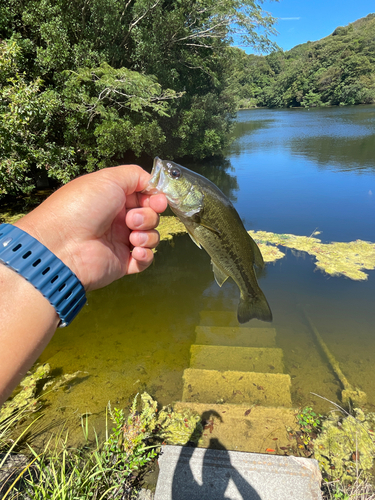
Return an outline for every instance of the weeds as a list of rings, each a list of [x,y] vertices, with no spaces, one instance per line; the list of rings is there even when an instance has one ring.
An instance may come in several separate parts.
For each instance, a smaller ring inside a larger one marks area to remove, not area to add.
[[[297,421],[300,427],[302,432],[308,436],[313,432],[318,432],[321,426],[321,421],[322,415],[315,413],[311,407],[306,407],[301,409],[297,415]]]
[[[374,487],[367,481],[362,481],[358,478],[353,485],[344,485],[340,482],[326,483],[323,488],[323,496],[324,500],[375,500],[375,494]]]
[[[0,487],[0,496],[2,500],[28,498],[35,500],[83,500],[90,499],[97,500],[117,498],[130,499],[135,486],[139,483],[142,475],[140,471],[156,457],[155,445],[151,446],[145,445],[149,435],[141,414],[137,414],[137,395],[133,402],[129,416],[125,417],[124,411],[108,406],[106,424],[106,441],[100,444],[96,432],[94,446],[90,445],[88,438],[89,431],[87,414],[80,419],[86,445],[78,449],[69,446],[68,441],[69,434],[63,430],[55,438],[51,437],[43,451],[39,453],[28,445],[28,463],[13,473],[12,478]],[[0,460],[0,470],[17,443],[17,439],[9,448],[5,457]],[[5,429],[1,426],[1,432],[7,434],[12,425],[10,421]],[[109,418],[112,422],[112,431],[109,430]],[[29,430],[28,426],[18,439]],[[20,420],[16,414],[13,419]]]

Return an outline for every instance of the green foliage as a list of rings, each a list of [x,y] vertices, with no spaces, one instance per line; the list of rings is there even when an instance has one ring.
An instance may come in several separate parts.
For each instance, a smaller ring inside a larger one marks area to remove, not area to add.
[[[141,480],[142,474],[150,462],[154,460],[161,440],[177,444],[185,444],[190,440],[198,440],[203,430],[200,421],[199,415],[188,411],[176,411],[166,406],[159,414],[156,403],[148,393],[142,393],[140,409],[137,394],[127,416],[123,409],[107,407],[106,441],[100,444],[96,433],[94,447],[88,440],[89,434],[88,419],[83,416],[81,422],[86,445],[78,449],[69,446],[69,434],[63,430],[55,437],[51,437],[41,453],[28,446],[29,455],[27,465],[16,473],[24,479],[20,482],[13,477],[0,486],[0,493],[6,498],[31,498],[35,500],[50,499],[50,500],[100,498],[130,498],[135,479]],[[0,422],[0,438],[24,416],[24,409],[20,407],[15,410],[19,418],[9,423],[9,415]],[[6,448],[6,456],[0,458],[0,468],[4,463],[17,442],[17,439],[10,449]],[[40,370],[35,372],[32,382],[46,375]],[[23,431],[21,437],[28,432],[30,426]],[[109,430],[108,415],[112,423]],[[25,379],[25,383],[30,381],[30,377]]]
[[[352,483],[360,477],[364,479],[370,476],[375,456],[375,440],[374,433],[375,415],[370,413],[366,415],[359,409],[355,409],[355,416],[351,415],[341,418],[341,415],[335,412],[326,420],[323,423],[321,432],[314,443],[314,457],[318,460],[320,468],[325,474],[327,478],[334,480],[338,479],[345,483]]]
[[[317,432],[321,426],[321,421],[322,415],[315,413],[311,407],[305,407],[298,412],[297,417],[297,421],[302,431],[305,433]]]
[[[149,405],[141,414],[137,414],[137,395],[127,417],[122,409],[112,409],[108,405],[108,412],[113,424],[112,432],[107,431],[107,438],[104,444],[100,444],[98,438],[95,433],[95,447],[91,446],[87,440],[88,436],[88,424],[82,421],[82,426],[87,445],[79,449],[75,449],[69,446],[67,433],[62,432],[53,439],[51,438],[41,453],[29,447],[29,463],[20,474],[24,476],[23,484],[17,483],[12,485],[9,492],[13,497],[31,498],[35,500],[50,499],[50,500],[100,498],[115,498],[117,494],[123,498],[129,498],[134,481],[131,476],[133,472],[141,470],[157,456],[154,446],[146,446],[145,443],[151,433],[144,427],[151,418]],[[30,474],[25,473],[30,469]]]
[[[0,152],[0,196],[26,194],[49,180],[56,184],[65,183],[79,174],[112,165],[120,161],[129,149],[138,155],[142,153],[166,155],[172,158],[187,155],[199,158],[221,153],[227,142],[235,102],[228,90],[229,75],[228,60],[230,53],[229,44],[235,31],[241,31],[244,43],[265,47],[270,46],[267,36],[272,30],[273,19],[261,10],[260,3],[250,0],[202,0],[198,2],[159,0],[101,0],[66,2],[62,0],[9,0],[0,4]]]
[[[234,59],[232,63],[235,69],[233,73],[231,87],[238,107],[242,101],[252,99],[258,106],[277,107],[311,107],[329,105],[371,104],[375,102],[375,42],[373,34],[375,30],[375,14],[370,14],[365,18],[361,19],[345,27],[339,27],[329,36],[317,42],[309,42],[295,47],[287,52],[278,51],[265,56],[247,55],[240,51],[234,52]]]
[[[53,129],[57,127],[62,103],[61,98],[53,89],[43,89],[43,83],[40,76],[28,82],[21,70],[21,61],[22,49],[16,39],[8,42],[4,41],[0,46],[0,101],[0,135],[2,139],[0,143],[0,196],[6,194],[15,195],[21,192],[28,193],[32,191],[43,172],[48,172],[49,176],[64,183],[78,173],[78,168],[74,161],[74,151],[72,147],[56,144]]]

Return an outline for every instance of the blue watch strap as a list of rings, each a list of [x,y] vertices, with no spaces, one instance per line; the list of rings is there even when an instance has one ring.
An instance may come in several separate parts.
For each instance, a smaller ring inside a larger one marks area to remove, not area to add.
[[[83,285],[74,273],[54,254],[50,250],[29,234],[15,226],[8,224],[0,224],[0,261],[21,275],[27,280],[46,297],[55,309],[61,320],[60,327],[67,326],[75,317],[87,301]]]

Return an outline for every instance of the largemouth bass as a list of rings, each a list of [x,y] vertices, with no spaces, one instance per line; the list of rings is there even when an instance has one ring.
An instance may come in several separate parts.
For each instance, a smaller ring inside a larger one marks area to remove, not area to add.
[[[228,198],[221,192],[217,186],[204,177],[186,168],[171,161],[160,159],[156,157],[154,162],[150,180],[145,192],[150,193],[164,193],[172,210],[185,226],[190,236],[199,248],[204,248],[211,258],[215,280],[220,287],[231,276],[240,289],[240,299],[238,307],[237,316],[239,323],[245,323],[254,318],[265,321],[272,321],[272,314],[267,301],[257,281],[254,269],[254,265],[260,268],[264,268],[264,262],[259,248],[247,232],[236,210]]]

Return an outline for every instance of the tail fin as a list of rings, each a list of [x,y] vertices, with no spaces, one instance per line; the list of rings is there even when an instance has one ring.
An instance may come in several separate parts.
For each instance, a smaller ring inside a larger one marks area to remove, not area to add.
[[[241,324],[245,323],[255,318],[261,320],[261,321],[272,322],[272,313],[269,305],[263,293],[260,289],[259,292],[256,296],[249,296],[241,297],[238,307],[237,316],[238,322]]]

